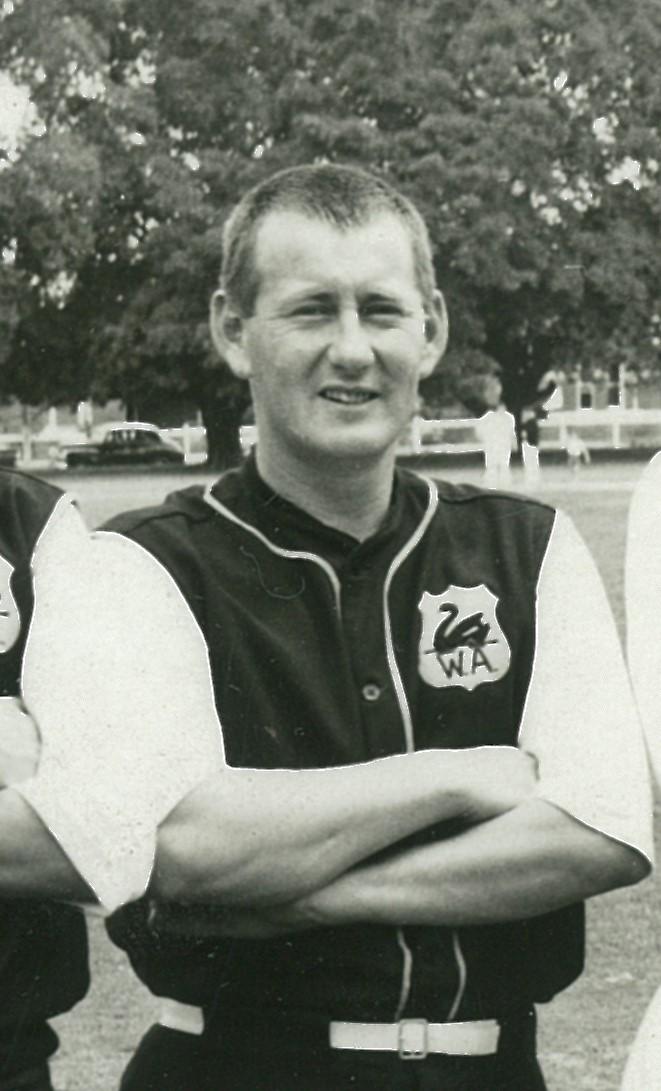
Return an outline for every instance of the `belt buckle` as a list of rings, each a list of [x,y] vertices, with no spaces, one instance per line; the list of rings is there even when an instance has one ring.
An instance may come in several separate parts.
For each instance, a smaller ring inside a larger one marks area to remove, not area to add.
[[[424,1019],[409,1019],[401,1019],[398,1024],[398,1054],[400,1059],[407,1060],[424,1060],[428,1055],[428,1021]]]

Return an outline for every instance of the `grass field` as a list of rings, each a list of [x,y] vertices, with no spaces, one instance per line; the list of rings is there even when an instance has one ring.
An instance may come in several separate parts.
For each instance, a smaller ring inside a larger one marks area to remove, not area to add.
[[[589,906],[587,970],[580,981],[541,1012],[541,1057],[551,1091],[617,1091],[626,1053],[644,1009],[661,978],[659,896],[655,881],[649,880],[638,887],[602,897]],[[97,919],[91,923],[93,986],[87,998],[74,1012],[57,1020],[62,1046],[55,1068],[57,1091],[112,1091],[141,1032],[151,1021],[156,1003],[135,980],[122,954],[110,946]],[[607,587],[618,624],[623,632],[622,574],[627,505],[640,465],[608,463],[590,466],[574,478],[562,466],[546,468],[535,494],[563,508],[572,516],[592,550]],[[155,503],[173,488],[206,479],[204,474],[91,474],[56,478],[57,484],[73,490],[90,524],[97,524],[119,510]],[[443,475],[454,480],[479,480],[478,470],[443,469]],[[594,655],[594,648],[585,648],[585,655]],[[515,473],[515,488],[521,484]],[[427,473],[438,469],[427,465]]]

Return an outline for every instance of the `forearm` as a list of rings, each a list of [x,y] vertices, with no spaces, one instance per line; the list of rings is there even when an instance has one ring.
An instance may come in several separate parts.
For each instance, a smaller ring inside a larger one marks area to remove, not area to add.
[[[5,898],[51,898],[64,901],[90,902],[95,900],[92,893],[57,842],[35,812],[21,796],[11,789],[0,790],[0,897]]]
[[[616,887],[637,882],[649,872],[648,864],[636,851],[582,825],[548,803],[538,800],[526,803],[504,815],[450,839],[402,853],[384,862],[359,868],[290,908],[291,922],[330,925],[361,922],[402,925],[413,924],[460,926],[494,923],[538,915]]]
[[[325,885],[356,864],[418,830],[436,822],[460,817],[470,824],[514,805],[532,789],[533,777],[523,755],[510,748],[483,748],[467,751],[431,751],[389,757],[362,765],[331,769],[303,771],[226,770],[187,796],[159,828],[156,866],[151,889],[156,896],[182,902],[200,902],[230,905],[282,903]],[[507,787],[496,790],[489,782],[489,768],[495,781],[507,781],[507,772],[512,773]]]

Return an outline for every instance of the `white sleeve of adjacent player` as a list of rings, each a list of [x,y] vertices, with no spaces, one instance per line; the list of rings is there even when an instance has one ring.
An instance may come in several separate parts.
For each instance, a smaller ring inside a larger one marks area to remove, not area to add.
[[[629,668],[656,782],[661,788],[661,640],[659,636],[661,613],[661,455],[656,455],[644,471],[634,490],[629,512],[625,573],[625,590],[627,633],[627,648]]]
[[[534,753],[540,762],[538,795],[604,835],[634,847],[652,862],[653,852],[651,790],[643,736],[616,628],[603,584],[587,548],[568,517],[557,513],[538,584],[536,649],[533,670],[520,731],[519,744]]]
[[[44,821],[107,912],[144,894],[154,862],[157,826],[186,793],[224,764],[222,737],[214,705],[207,648],[192,613],[169,574],[145,550],[121,536],[108,533],[89,535],[73,505],[61,503],[35,550],[33,570],[35,608],[24,659],[23,692],[25,701],[42,734],[42,755],[36,777],[16,787]]]

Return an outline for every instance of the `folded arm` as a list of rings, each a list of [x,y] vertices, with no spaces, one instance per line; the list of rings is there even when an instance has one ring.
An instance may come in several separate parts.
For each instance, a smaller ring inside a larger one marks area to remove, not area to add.
[[[527,754],[510,747],[484,747],[468,750],[436,750],[389,757],[360,765],[322,770],[294,771],[225,769],[186,797],[160,825],[156,864],[150,890],[156,896],[179,902],[233,905],[283,902],[325,885],[352,866],[418,830],[447,819],[459,819],[471,825],[508,810],[532,793],[535,782],[534,762]]]
[[[290,920],[324,925],[362,922],[403,925],[422,924],[459,926],[495,923],[539,915],[617,887],[638,882],[650,872],[649,864],[639,852],[590,828],[543,800],[533,800],[487,823],[449,839],[401,853],[388,860],[356,869],[321,891],[312,894],[289,908]]]
[[[216,924],[232,934],[260,934],[260,929],[302,927],[317,923],[365,920],[381,923],[475,923],[513,919],[541,913],[614,887],[639,880],[649,871],[652,856],[649,782],[642,737],[608,601],[590,555],[567,520],[558,517],[539,586],[536,657],[520,731],[520,743],[539,759],[539,779],[535,798],[454,837],[360,866],[286,909],[220,914]],[[189,919],[189,932],[198,925]]]
[[[249,938],[268,938],[283,933],[322,926],[333,927],[351,924],[465,926],[504,922],[539,915],[617,887],[637,882],[647,875],[651,865],[639,852],[586,826],[544,800],[533,799],[496,818],[447,839],[397,853],[384,860],[357,867],[322,888],[283,906],[208,908],[199,914],[177,907],[158,907],[155,920],[160,930],[200,936],[221,935]]]

